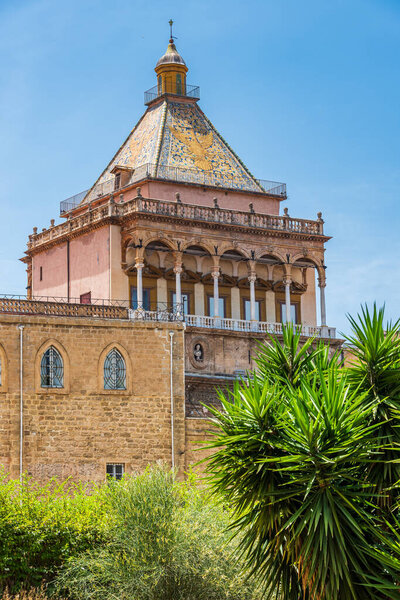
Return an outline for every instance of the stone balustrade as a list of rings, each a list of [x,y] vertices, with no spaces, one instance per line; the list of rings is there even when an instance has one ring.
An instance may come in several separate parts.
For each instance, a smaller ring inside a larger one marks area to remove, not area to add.
[[[203,206],[160,200],[149,199],[139,196],[128,201],[116,203],[112,200],[105,204],[93,208],[89,203],[85,212],[70,218],[63,223],[38,232],[34,228],[34,233],[29,236],[28,251],[88,227],[110,217],[116,219],[135,214],[162,216],[170,218],[208,223],[215,223],[228,226],[237,226],[250,229],[275,230],[296,234],[323,236],[323,221],[319,216],[318,220],[298,219],[285,215],[281,216],[234,210],[215,207]]]
[[[188,326],[219,329],[232,331],[254,333],[264,333],[278,335],[282,334],[282,323],[278,323],[255,321],[250,321],[216,317],[193,315],[185,315],[185,321]],[[336,338],[336,329],[331,327],[327,327],[303,325],[301,327],[302,335],[309,337],[319,337],[334,339]]]

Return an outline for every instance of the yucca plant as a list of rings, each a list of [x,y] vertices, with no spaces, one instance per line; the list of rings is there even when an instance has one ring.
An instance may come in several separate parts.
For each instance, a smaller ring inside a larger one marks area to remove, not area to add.
[[[273,340],[259,352],[256,372],[225,395],[221,393],[222,410],[210,409],[214,417],[214,440],[208,444],[214,450],[207,467],[211,489],[233,508],[234,516],[230,529],[243,535],[240,546],[251,573],[260,577],[267,597],[283,600],[378,600],[400,598],[399,573],[392,558],[390,535],[378,529],[382,525],[366,474],[380,458],[380,438],[375,435],[381,425],[376,420],[376,403],[369,390],[351,383],[336,354],[310,340],[301,346],[300,332],[287,325],[284,329],[283,343]]]
[[[302,376],[310,372],[313,368],[313,361],[318,353],[321,351],[321,347],[314,349],[312,337],[303,343],[301,342],[301,327],[288,323],[283,328],[282,334],[283,338],[282,343],[276,337],[270,336],[268,343],[259,343],[258,353],[255,359],[257,369],[254,374],[260,381],[272,384],[279,382],[284,385],[288,384],[295,385],[299,384]]]
[[[349,379],[352,389],[365,393],[366,401],[374,403],[374,410],[371,416],[371,423],[377,425],[374,433],[380,452],[375,461],[369,465],[366,477],[371,484],[373,493],[377,498],[377,502],[386,512],[395,509],[398,499],[398,483],[400,479],[400,326],[400,319],[394,323],[384,321],[384,308],[378,309],[375,304],[371,312],[365,305],[356,319],[349,317],[352,333],[347,339],[353,358],[348,370]]]

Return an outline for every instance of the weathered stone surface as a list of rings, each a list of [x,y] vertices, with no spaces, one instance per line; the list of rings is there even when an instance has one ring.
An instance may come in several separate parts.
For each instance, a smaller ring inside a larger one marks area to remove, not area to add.
[[[104,480],[107,463],[123,463],[127,472],[143,468],[149,463],[162,460],[171,465],[170,330],[173,334],[173,385],[175,416],[175,457],[178,468],[183,471],[185,446],[183,332],[182,326],[176,323],[158,324],[88,318],[76,318],[0,315],[0,337],[2,368],[2,384],[0,388],[0,462],[14,477],[19,475],[20,409],[20,334],[18,325],[23,324],[23,394],[24,416],[23,439],[23,469],[41,481],[53,476],[89,480]],[[54,345],[60,352],[64,361],[64,389],[45,389],[40,386],[40,359],[49,345]],[[123,354],[127,368],[127,390],[103,390],[103,365],[107,350],[115,346]]]

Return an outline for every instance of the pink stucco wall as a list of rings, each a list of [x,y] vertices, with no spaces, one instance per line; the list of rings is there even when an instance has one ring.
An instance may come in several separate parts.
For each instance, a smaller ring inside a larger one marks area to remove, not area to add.
[[[254,210],[261,213],[279,215],[280,199],[270,198],[255,194],[204,188],[197,186],[182,184],[153,181],[142,186],[142,193],[145,197],[175,201],[175,193],[179,191],[182,202],[190,204],[195,204],[205,206],[213,206],[213,199],[217,197],[220,208],[249,211],[249,203],[253,203]]]
[[[277,198],[263,196],[256,194],[205,188],[198,186],[192,186],[188,184],[176,183],[171,183],[159,181],[152,181],[144,183],[139,183],[133,188],[126,191],[121,191],[125,202],[136,196],[136,190],[140,187],[142,196],[146,198],[166,200],[176,202],[175,194],[179,191],[181,200],[184,203],[206,206],[214,206],[213,198],[217,198],[220,208],[247,211],[249,210],[249,203],[252,203],[255,211],[264,214],[279,215],[281,201]],[[115,195],[115,201],[119,203],[121,194],[117,192]]]
[[[34,296],[47,296],[61,298],[67,297],[67,245],[65,242],[61,244],[33,256],[32,263],[32,292]],[[42,267],[42,280],[40,280],[40,267]]]
[[[109,262],[110,258],[109,247],[109,235],[110,229],[108,225],[99,229],[81,236],[70,241],[70,291],[69,295],[70,299],[79,299],[80,295],[91,292],[92,298],[109,299],[110,289]],[[67,279],[67,246],[66,242],[42,252],[33,257],[32,292],[34,296],[45,296],[61,298],[68,298]],[[40,267],[42,267],[42,279],[40,282]]]
[[[81,294],[91,292],[92,299],[96,298],[105,299],[109,299],[109,287],[110,283],[109,270],[109,235],[110,229],[108,225],[99,229],[71,240],[70,245],[70,294],[71,298],[79,298]]]

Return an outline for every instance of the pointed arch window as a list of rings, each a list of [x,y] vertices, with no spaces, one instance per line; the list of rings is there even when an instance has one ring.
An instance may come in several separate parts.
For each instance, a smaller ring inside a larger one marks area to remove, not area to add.
[[[104,389],[125,390],[126,388],[126,368],[125,361],[120,352],[114,347],[106,356],[104,364]]]
[[[41,387],[46,388],[63,388],[64,376],[64,367],[62,358],[59,352],[54,346],[50,346],[43,355],[41,362]]]

